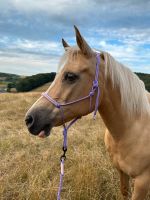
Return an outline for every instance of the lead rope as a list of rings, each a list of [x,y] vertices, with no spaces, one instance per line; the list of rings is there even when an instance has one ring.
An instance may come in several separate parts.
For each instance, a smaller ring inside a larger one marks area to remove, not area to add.
[[[62,189],[64,173],[64,164],[66,159],[67,145],[67,136],[68,130],[80,117],[78,117],[74,119],[70,122],[68,126],[65,125],[64,120],[64,116],[62,108],[60,104],[56,104],[57,102],[54,101],[53,103],[57,106],[56,107],[60,109],[61,114],[63,123],[64,130],[63,131],[63,149],[62,147],[63,153],[60,158],[60,166],[61,170],[60,175],[60,179],[58,191],[57,196],[57,200],[60,200],[61,193]],[[95,107],[93,117],[94,121],[95,120],[98,109],[99,104],[100,90],[98,82],[99,72],[99,70],[100,58],[98,53],[96,56],[97,63],[96,61],[96,68],[95,79],[94,79],[92,88],[90,94],[90,111],[91,109],[92,101],[92,97],[93,97],[96,90],[97,90],[97,93]],[[47,96],[46,97],[47,99]],[[49,99],[49,96],[48,97]],[[51,102],[51,99],[50,100]]]
[[[60,178],[59,186],[57,196],[57,200],[60,200],[60,195],[62,190],[62,186],[64,174],[64,163],[66,159],[66,155],[65,155],[67,151],[67,133],[68,129],[81,117],[78,117],[76,118],[70,122],[70,123],[67,127],[64,123],[63,127],[64,125],[63,136],[64,137],[63,144],[63,149],[62,147],[63,153],[60,158],[60,163],[61,161],[60,165],[61,169]]]

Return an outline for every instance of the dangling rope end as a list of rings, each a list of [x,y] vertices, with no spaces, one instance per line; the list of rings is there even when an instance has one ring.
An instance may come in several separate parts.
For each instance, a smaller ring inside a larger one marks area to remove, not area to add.
[[[65,158],[62,158],[61,161],[61,175],[64,176],[64,164]]]
[[[93,119],[96,120],[96,115],[93,115]]]

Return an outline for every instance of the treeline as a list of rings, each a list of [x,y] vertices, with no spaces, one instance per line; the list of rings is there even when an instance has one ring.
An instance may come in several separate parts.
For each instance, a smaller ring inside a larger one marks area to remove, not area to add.
[[[56,73],[54,72],[50,72],[52,73],[47,73],[34,75],[32,76],[28,76],[24,78],[15,75],[14,74],[12,78],[9,74],[7,76],[4,73],[0,76],[3,77],[4,77],[4,74],[7,78],[6,81],[10,80],[13,82],[8,83],[7,87],[7,91],[10,92],[12,88],[17,88],[15,89],[19,92],[22,92],[29,91],[43,85],[44,84],[48,82],[52,82],[54,80]],[[150,92],[150,74],[140,73],[136,73],[138,76],[145,84],[146,89]]]
[[[8,84],[7,89],[8,92],[11,91],[11,88],[16,88],[17,92],[26,92],[34,89],[48,82],[52,82],[54,80],[56,73],[54,72],[50,73],[46,73],[34,75],[25,77],[26,78],[21,78],[16,81],[17,82],[10,83]]]
[[[150,74],[140,73],[136,73],[140,79],[144,82],[146,90],[150,92]]]

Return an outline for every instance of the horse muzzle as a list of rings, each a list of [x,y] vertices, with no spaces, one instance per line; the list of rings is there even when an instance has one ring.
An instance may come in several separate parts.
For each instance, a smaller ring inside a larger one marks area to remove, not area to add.
[[[30,111],[31,110],[29,110],[26,115],[25,120],[26,125],[30,133],[32,134],[43,138],[49,136],[50,134],[51,129],[53,128],[53,124],[50,115],[51,117],[51,111],[47,109],[43,108],[36,108]]]

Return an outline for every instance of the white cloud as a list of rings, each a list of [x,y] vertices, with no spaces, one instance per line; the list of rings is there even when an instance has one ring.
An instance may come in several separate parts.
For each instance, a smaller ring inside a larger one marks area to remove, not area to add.
[[[19,11],[29,12],[33,12],[38,11],[46,12],[49,14],[53,13],[58,14],[66,12],[71,12],[74,10],[78,10],[86,11],[86,12],[94,9],[97,11],[98,8],[101,12],[107,12],[109,9],[109,16],[112,13],[122,12],[122,10],[125,10],[124,14],[129,14],[133,9],[135,14],[139,13],[140,16],[141,12],[141,11],[145,11],[149,9],[150,3],[148,0],[142,0],[144,1],[138,0],[134,1],[132,0],[128,0],[124,1],[120,0],[105,0],[105,4],[103,0],[92,0],[94,1],[86,0],[75,0],[77,1],[71,0],[54,0],[56,1],[48,0],[24,0],[26,1],[20,0],[1,0],[0,4],[0,8],[5,8],[5,10],[10,10],[15,9]]]
[[[116,30],[111,28],[102,28],[94,30],[95,29],[90,29],[90,33],[96,32],[97,37],[101,38],[105,38],[107,40],[117,39],[118,41],[129,44],[130,43],[132,45],[139,44],[139,45],[143,44],[147,44],[150,43],[150,28],[148,27],[144,29],[138,28],[117,28]]]
[[[15,71],[20,74],[31,74],[43,72],[49,72],[49,70],[53,71],[57,71],[57,65],[59,58],[63,51],[61,43],[50,41],[45,41],[21,39],[11,40],[7,37],[5,37],[0,39],[0,43],[7,47],[7,51],[1,50],[0,54],[1,56],[0,63],[1,63],[0,67],[0,71],[6,71],[9,67],[12,72]],[[124,34],[121,39],[121,30],[116,37],[117,38],[113,37],[115,32],[112,32],[112,37],[107,37],[107,35],[100,37],[103,39],[98,41],[98,39],[93,37],[86,38],[90,43],[94,47],[101,50],[107,51],[112,54],[115,58],[124,64],[130,67],[134,71],[139,71],[143,72],[150,73],[149,62],[150,53],[149,49],[145,49],[141,47],[140,38],[141,40],[141,36],[138,32],[138,39],[136,41],[137,35],[132,34],[132,40],[127,40],[129,35]],[[150,38],[148,37],[142,39],[142,45],[147,44],[147,40]],[[112,39],[115,39],[116,43],[111,42]],[[74,38],[70,38],[71,42]],[[120,36],[118,40],[118,35]],[[134,45],[132,44],[134,40]]]
[[[146,67],[147,66],[149,62],[150,52],[148,51],[146,51],[138,46],[135,45],[135,46],[129,44],[121,45],[113,44],[113,45],[108,43],[108,44],[106,43],[105,47],[102,49],[108,52],[113,56],[119,61],[123,64],[127,66],[133,70],[134,71],[140,72],[150,73],[150,68]]]
[[[46,41],[35,40],[21,39],[20,38],[14,39],[13,40],[8,38],[9,37],[3,37],[0,39],[0,43],[4,45],[9,49],[31,50],[36,52],[50,52],[50,51],[59,53],[60,51],[60,45],[61,47],[60,43],[52,41],[48,41],[44,40]]]
[[[131,68],[132,68],[133,71],[139,71],[147,73],[150,73],[150,69],[149,65],[150,61],[150,27],[145,30],[137,29],[133,29],[135,28],[129,29],[123,28],[115,30],[116,29],[104,29],[100,28],[102,29],[97,29],[95,30],[96,34],[96,38],[91,35],[95,31],[91,28],[90,33],[91,37],[87,37],[86,40],[89,41],[91,46],[96,48],[97,49],[106,51],[113,55],[117,60]]]
[[[0,45],[4,46],[0,50],[0,71],[3,72],[22,74],[26,75],[40,73],[48,72],[57,71],[58,62],[58,58],[62,52],[61,44],[58,43],[53,41],[41,41],[37,40],[31,41],[33,40],[22,39],[18,38],[13,40],[7,37],[4,37],[0,38]]]
[[[14,73],[22,75],[28,75],[40,73],[46,73],[50,72],[57,71],[57,67],[58,59],[57,57],[52,57],[54,58],[49,59],[45,57],[38,56],[32,55],[32,56],[28,54],[23,54],[18,56],[17,54],[7,54],[5,55],[0,52],[0,70],[1,72]]]
[[[5,72],[21,74],[27,75],[28,74],[33,74],[46,72],[57,71],[58,55],[59,57],[60,51],[60,47],[58,43],[57,42],[39,41],[35,41],[23,39],[19,39],[12,40],[7,37],[4,37],[0,39],[0,44],[4,46],[4,48],[1,48],[0,53],[0,70],[1,72]]]
[[[57,0],[53,1],[49,0],[25,0],[27,1],[19,0],[1,0],[0,5],[1,10],[2,8],[6,10],[5,11],[9,12],[13,9],[17,10],[18,11],[28,13],[28,14],[34,12],[44,12],[45,15],[45,11],[48,15],[56,14],[55,15],[67,12],[70,10],[74,10],[76,8],[81,9],[81,3],[83,6],[83,4],[88,2],[88,0],[75,0],[77,1],[69,0]]]
[[[42,67],[42,63],[48,67],[48,63],[52,58],[54,66],[55,66],[59,56],[63,51],[60,43],[50,38],[50,41],[47,41],[47,34],[44,34],[50,32],[53,37],[56,32],[58,33],[56,38],[60,38],[60,36],[67,36],[71,42],[75,40],[71,36],[73,32],[69,26],[75,24],[82,28],[83,34],[92,47],[110,52],[113,56],[126,65],[131,66],[133,70],[150,73],[149,65],[150,61],[150,47],[143,47],[150,44],[150,29],[147,25],[150,20],[148,20],[149,15],[150,1],[146,0],[128,0],[124,1],[120,0],[105,0],[105,4],[103,0],[92,0],[94,1],[86,0],[54,0],[56,1],[48,0],[0,0],[0,6],[1,14],[0,12],[1,36],[11,34],[8,36],[0,37],[0,45],[1,55],[3,59],[0,64],[0,71],[2,65],[9,66],[12,70],[11,61],[14,67],[21,65],[21,61],[23,62],[22,66],[27,66],[30,70],[29,66],[34,66],[38,68],[38,64]],[[144,19],[144,22],[139,20]],[[6,58],[6,51],[8,57]],[[45,64],[44,59],[47,60]]]

